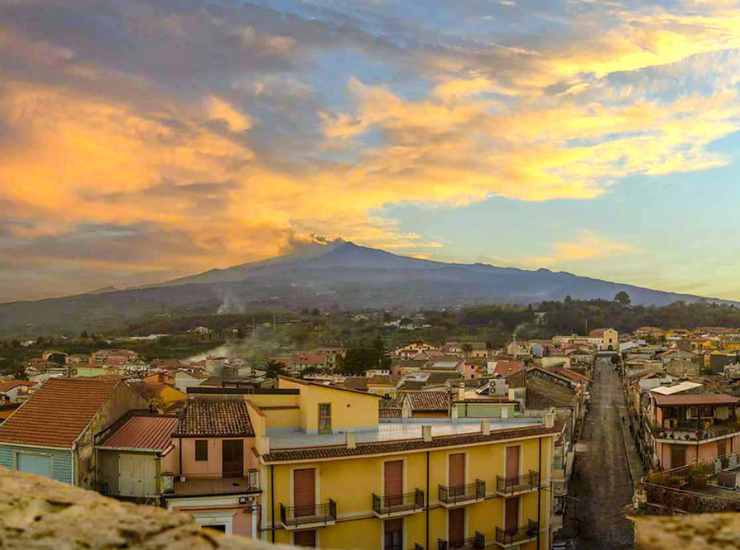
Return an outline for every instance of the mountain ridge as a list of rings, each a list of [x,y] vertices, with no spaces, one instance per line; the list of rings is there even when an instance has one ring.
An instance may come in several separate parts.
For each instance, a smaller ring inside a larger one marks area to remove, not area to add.
[[[204,272],[147,286],[107,291],[103,289],[78,295],[34,301],[0,304],[0,333],[54,332],[82,328],[97,330],[117,328],[143,316],[233,313],[276,307],[292,309],[311,307],[348,309],[387,308],[417,309],[453,307],[484,303],[530,304],[566,298],[612,300],[618,291],[625,290],[636,305],[666,305],[677,301],[739,304],[732,301],[657,290],[541,268],[534,270],[512,267],[500,267],[481,263],[465,264],[408,257],[342,240],[325,243],[314,243],[277,257]]]

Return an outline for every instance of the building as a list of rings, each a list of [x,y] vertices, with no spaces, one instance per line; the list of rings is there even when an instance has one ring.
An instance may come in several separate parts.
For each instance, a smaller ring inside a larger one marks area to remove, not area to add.
[[[29,396],[35,383],[21,380],[10,380],[8,381],[0,381],[0,404],[12,404],[21,402]]]
[[[240,389],[218,388],[191,395],[172,435],[176,459],[173,465],[175,480],[172,490],[163,495],[167,509],[190,512],[199,524],[223,531],[228,534],[237,534],[247,536],[257,536],[259,517],[260,486],[258,472],[258,458],[254,451],[254,432],[247,404]]]
[[[617,331],[611,328],[602,328],[593,330],[589,334],[589,338],[592,339],[597,346],[599,351],[619,351],[619,336]]]
[[[649,449],[653,451],[653,463],[657,469],[670,469],[691,464],[703,464],[736,452],[740,449],[740,424],[738,420],[738,409],[740,405],[740,398],[725,394],[671,392],[671,387],[660,387],[650,391],[645,416]]]
[[[254,427],[257,453],[262,466],[263,494],[262,538],[272,542],[326,548],[346,548],[395,550],[405,548],[550,548],[550,470],[553,454],[553,440],[558,432],[553,417],[491,420],[436,418],[379,421],[378,397],[370,394],[281,377],[276,395],[245,395]]]
[[[106,349],[93,352],[90,356],[89,361],[89,365],[92,367],[123,367],[138,360],[138,354],[133,351],[125,349]]]
[[[146,402],[119,378],[113,377],[102,378],[51,379],[46,382],[0,426],[0,464],[8,469],[30,472],[82,487],[95,488],[96,457],[94,450],[94,435],[108,427],[130,410],[146,408]]]
[[[148,414],[140,411],[132,411],[106,430],[97,436],[96,450],[98,454],[98,489],[102,494],[159,504],[161,495],[171,489],[178,456],[171,437],[178,423],[177,417]]]

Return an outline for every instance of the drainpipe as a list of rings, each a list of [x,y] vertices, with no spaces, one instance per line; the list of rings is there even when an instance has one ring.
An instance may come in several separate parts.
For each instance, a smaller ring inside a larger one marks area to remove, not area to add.
[[[537,517],[538,526],[537,537],[537,546],[538,550],[540,549],[540,535],[542,527],[541,524],[541,502],[542,474],[542,436],[538,440],[538,448],[539,474],[538,487],[537,500],[538,504]]]
[[[270,501],[271,523],[271,541],[273,545],[275,542],[275,521],[274,488],[274,465],[270,465],[270,488],[271,494]]]
[[[425,548],[428,550],[429,548],[429,505],[430,499],[429,495],[430,485],[430,473],[429,469],[430,457],[430,453],[428,450],[426,453],[426,504],[425,511],[426,533]]]

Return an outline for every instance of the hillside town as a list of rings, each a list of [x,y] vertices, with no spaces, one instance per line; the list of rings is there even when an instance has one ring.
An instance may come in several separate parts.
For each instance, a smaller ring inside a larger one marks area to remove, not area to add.
[[[0,467],[42,475],[120,499],[189,512],[201,526],[276,543],[329,548],[487,548],[558,549],[588,547],[600,539],[612,549],[632,546],[631,519],[647,515],[740,511],[740,332],[728,328],[664,329],[646,326],[622,335],[612,328],[591,329],[586,335],[558,335],[548,339],[514,339],[497,349],[490,342],[461,338],[439,344],[417,339],[380,354],[348,375],[348,358],[358,352],[340,345],[278,351],[260,366],[223,347],[190,359],[145,359],[125,347],[108,347],[84,354],[48,349],[26,362],[23,379],[8,375],[1,383]],[[206,337],[210,329],[201,326],[194,334]],[[362,542],[356,539],[357,528],[365,534]]]

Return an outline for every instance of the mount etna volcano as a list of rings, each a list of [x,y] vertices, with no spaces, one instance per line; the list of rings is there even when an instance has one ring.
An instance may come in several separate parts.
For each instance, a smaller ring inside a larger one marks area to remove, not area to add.
[[[235,313],[272,307],[295,309],[309,307],[352,309],[401,307],[408,308],[435,308],[484,303],[528,304],[571,297],[575,299],[612,299],[622,289],[629,294],[634,304],[664,305],[681,300],[688,302],[711,300],[697,296],[660,291],[542,269],[528,270],[487,265],[449,263],[406,257],[344,241],[336,241],[325,244],[312,244],[290,254],[270,259],[207,272],[150,286],[110,291],[106,289],[74,296],[36,301],[0,304],[0,333],[71,331],[83,327],[115,327],[143,316],[156,314],[173,315]]]

